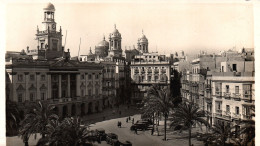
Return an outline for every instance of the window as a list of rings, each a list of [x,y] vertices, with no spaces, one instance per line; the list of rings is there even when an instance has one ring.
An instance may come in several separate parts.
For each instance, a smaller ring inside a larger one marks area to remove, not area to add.
[[[91,97],[92,93],[91,89],[90,88],[88,91],[88,95],[90,95]]]
[[[226,85],[226,93],[229,93],[229,85]]]
[[[235,93],[238,94],[239,92],[239,86],[235,86]]]
[[[249,98],[251,96],[251,92],[252,88],[251,90],[252,86],[253,85],[248,84],[250,85],[243,85],[243,91],[244,89],[243,93],[244,91],[244,96],[245,98]]]
[[[84,90],[81,90],[81,96],[84,96]]]
[[[98,89],[95,89],[96,96],[97,95],[99,94]]]
[[[34,93],[30,93],[30,101],[33,101],[34,99]]]
[[[23,75],[19,74],[18,77],[18,81],[23,81]]]
[[[148,76],[148,82],[152,81],[151,80],[151,76]]]
[[[30,80],[33,81],[35,80],[35,76],[34,75],[30,75]]]
[[[232,65],[233,71],[237,71],[237,66],[238,65],[234,64]]]
[[[88,75],[88,79],[91,79],[93,77],[90,75],[92,74]]]
[[[228,105],[226,105],[226,112],[229,113],[230,111],[230,106]]]
[[[84,73],[82,76],[81,74],[81,76],[82,81],[85,77]]]
[[[45,75],[41,75],[41,81],[44,81],[45,79]]]
[[[99,75],[97,73],[96,78],[97,79],[99,79]]]
[[[238,114],[239,114],[239,107],[236,106],[235,109],[235,113]]]
[[[18,96],[18,102],[22,102],[23,98],[23,97],[22,93],[19,93]]]
[[[221,72],[224,72],[224,66],[221,66],[222,68]]]
[[[41,100],[45,100],[45,93],[43,91],[41,94]]]

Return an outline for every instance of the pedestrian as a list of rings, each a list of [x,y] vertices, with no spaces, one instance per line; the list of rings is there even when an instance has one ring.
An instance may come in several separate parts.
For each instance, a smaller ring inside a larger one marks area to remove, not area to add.
[[[151,130],[151,134],[152,136],[154,132],[154,128],[152,128]]]
[[[135,128],[135,134],[137,134],[137,128]]]
[[[120,123],[119,120],[117,125],[119,128]]]
[[[128,123],[128,118],[126,118],[126,123]]]
[[[120,120],[119,125],[120,129],[122,124]]]
[[[131,117],[129,115],[129,120],[131,120]]]
[[[159,130],[157,125],[156,128],[157,134],[159,137]]]
[[[134,124],[134,118],[132,118],[132,124]]]

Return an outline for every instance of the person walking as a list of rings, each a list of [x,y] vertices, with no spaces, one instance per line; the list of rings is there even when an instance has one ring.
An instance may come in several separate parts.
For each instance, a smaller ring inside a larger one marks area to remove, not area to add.
[[[152,128],[151,130],[151,134],[152,136],[154,132],[154,128]]]
[[[132,118],[132,124],[134,124],[134,118]]]
[[[137,134],[137,128],[135,128],[135,134]]]
[[[128,123],[128,118],[126,118],[126,123]]]

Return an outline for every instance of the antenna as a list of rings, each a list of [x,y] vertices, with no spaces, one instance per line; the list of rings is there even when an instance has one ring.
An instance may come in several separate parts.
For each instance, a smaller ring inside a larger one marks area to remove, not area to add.
[[[79,60],[79,55],[81,42],[81,37],[80,39],[79,47],[78,54],[78,58]]]

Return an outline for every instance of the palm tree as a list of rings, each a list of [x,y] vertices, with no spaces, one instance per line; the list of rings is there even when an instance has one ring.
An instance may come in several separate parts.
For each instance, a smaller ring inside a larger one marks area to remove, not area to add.
[[[19,123],[22,117],[20,115],[19,108],[18,110],[17,104],[11,101],[7,100],[6,105],[6,133],[7,137],[9,135],[13,135],[15,130],[16,131],[19,127]]]
[[[153,85],[154,86],[150,86],[152,87],[148,89],[147,94],[147,101],[146,103],[152,106],[157,106],[156,110],[159,112],[161,112],[164,117],[164,140],[166,140],[166,135],[167,121],[170,110],[172,106],[172,98],[170,96],[170,91],[167,89],[161,88],[157,85]]]
[[[189,131],[189,146],[191,146],[191,133],[192,127],[194,124],[198,124],[201,128],[201,124],[203,124],[207,126],[209,126],[208,122],[204,119],[205,115],[204,111],[200,110],[200,109],[198,106],[191,102],[186,102],[186,101],[180,104],[179,104],[177,108],[175,108],[174,112],[172,115],[173,118],[172,119],[171,127],[175,127],[177,126],[181,127],[180,130],[188,129]]]
[[[46,136],[47,132],[47,126],[51,119],[52,120],[58,120],[59,117],[55,114],[54,113],[53,108],[54,110],[54,106],[51,106],[43,105],[39,100],[38,104],[32,106],[30,110],[25,116],[24,120],[22,121],[21,122],[21,127],[19,131],[19,134],[24,140],[29,139],[30,135],[38,133],[40,133],[43,138]]]
[[[208,141],[214,142],[214,143],[218,145],[225,146],[226,140],[231,137],[232,133],[231,130],[235,127],[231,127],[229,124],[225,124],[224,122],[217,122],[217,123],[212,126],[214,127],[211,127],[211,133],[208,134]]]
[[[88,137],[90,133],[89,128],[88,126],[82,125],[81,126],[81,121],[79,117],[75,118],[71,118],[66,118],[62,121],[60,123],[58,122],[55,123],[55,121],[49,124],[48,127],[50,133],[48,139],[49,137],[49,145],[54,146],[60,145],[71,146],[76,146],[83,145],[88,141],[89,141]]]

